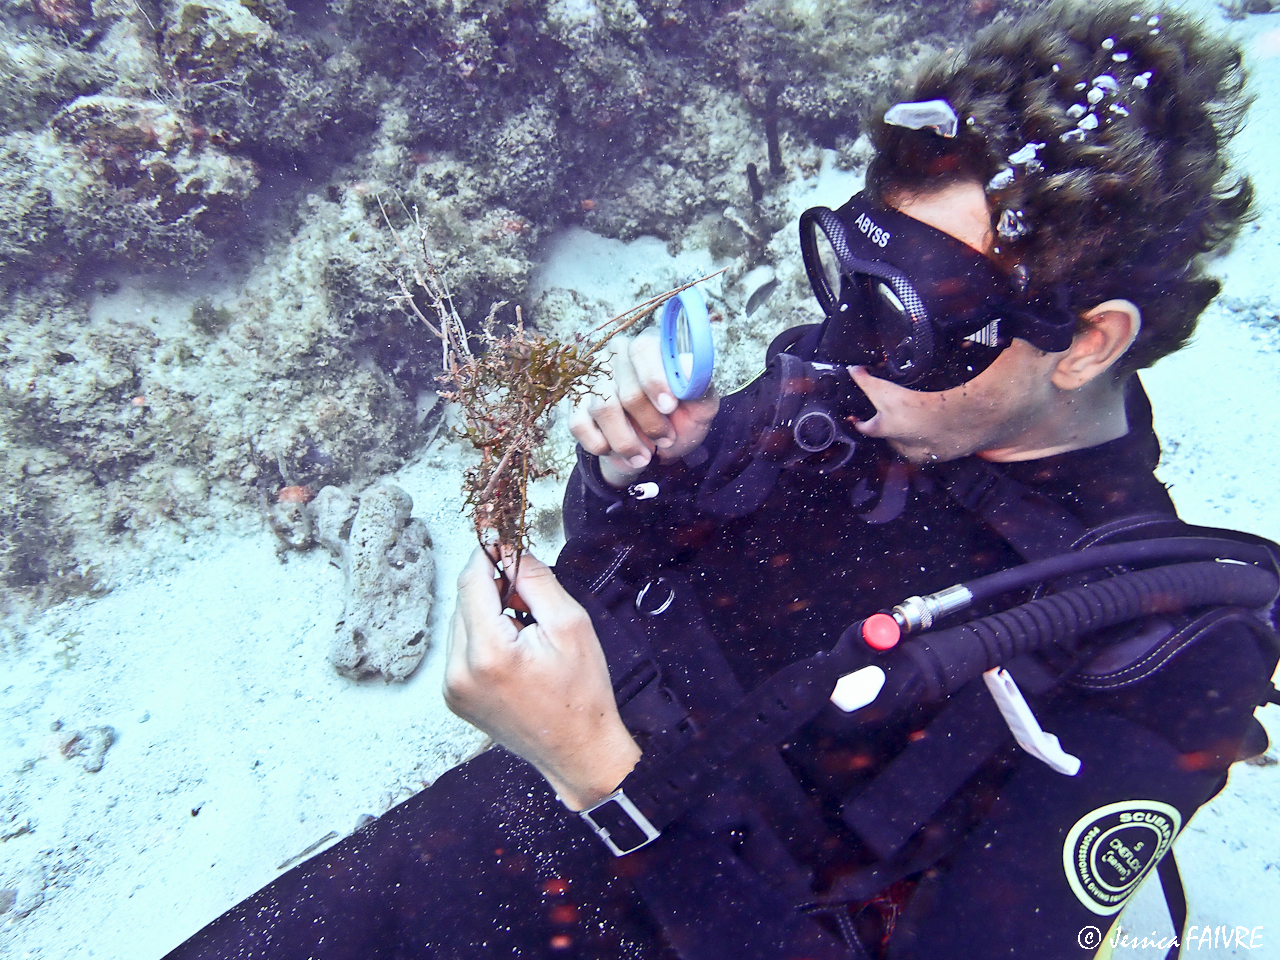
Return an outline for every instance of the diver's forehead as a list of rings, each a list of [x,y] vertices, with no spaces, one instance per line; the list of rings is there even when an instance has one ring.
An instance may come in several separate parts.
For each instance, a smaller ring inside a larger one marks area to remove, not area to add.
[[[991,211],[983,186],[975,181],[961,181],[950,183],[932,191],[886,197],[887,204],[902,213],[962,242],[977,252],[989,257],[994,253],[994,235],[991,225]]]

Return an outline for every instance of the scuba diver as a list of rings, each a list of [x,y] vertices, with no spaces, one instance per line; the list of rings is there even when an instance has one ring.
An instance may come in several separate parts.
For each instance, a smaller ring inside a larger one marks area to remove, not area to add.
[[[448,704],[498,743],[332,848],[291,870],[178,947],[170,958],[632,957],[637,958],[1053,958],[1095,954],[1133,890],[1157,873],[1179,933],[1186,913],[1170,845],[1198,808],[1223,788],[1231,763],[1267,749],[1254,709],[1275,699],[1277,547],[1257,537],[1184,525],[1153,471],[1160,453],[1137,370],[1184,345],[1220,284],[1203,273],[1203,258],[1234,235],[1248,216],[1250,185],[1230,173],[1223,152],[1245,109],[1240,51],[1176,12],[1128,2],[1056,6],[1015,24],[990,27],[964,51],[937,61],[874,124],[866,188],[837,210],[811,209],[801,219],[802,252],[824,319],[775,339],[764,374],[736,394],[676,399],[664,377],[657,337],[641,333],[615,355],[610,379],[571,418],[581,451],[565,500],[566,545],[554,569],[525,556],[513,585],[527,617],[505,611],[491,564],[478,550],[461,576],[444,686]]]

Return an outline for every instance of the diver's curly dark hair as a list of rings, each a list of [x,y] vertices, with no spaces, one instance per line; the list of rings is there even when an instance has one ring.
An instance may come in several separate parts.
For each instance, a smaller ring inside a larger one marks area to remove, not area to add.
[[[1187,343],[1199,315],[1220,289],[1218,280],[1203,275],[1202,257],[1234,236],[1247,219],[1253,191],[1247,178],[1232,175],[1223,152],[1247,110],[1241,51],[1227,40],[1208,35],[1194,20],[1174,10],[1134,2],[1078,4],[1059,2],[1028,18],[988,26],[967,49],[925,67],[904,100],[948,100],[960,119],[955,138],[888,125],[878,118],[870,130],[876,152],[867,172],[868,189],[883,200],[899,193],[928,192],[950,182],[972,178],[988,185],[995,228],[1004,215],[1006,229],[997,235],[998,257],[1009,267],[1021,262],[1030,272],[1029,298],[1062,289],[1078,314],[1109,298],[1129,298],[1143,310],[1143,329],[1119,365],[1122,372],[1140,369]],[[1028,144],[1043,144],[1030,164],[1009,160]],[[1017,214],[1028,232],[1015,238]]]

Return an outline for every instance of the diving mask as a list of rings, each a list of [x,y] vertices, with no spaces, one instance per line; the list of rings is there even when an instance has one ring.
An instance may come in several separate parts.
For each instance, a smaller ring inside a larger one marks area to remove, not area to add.
[[[872,374],[915,390],[940,391],[968,382],[986,369],[1017,336],[1051,353],[1067,349],[1077,325],[1061,291],[1056,298],[1025,299],[1018,276],[1006,276],[993,261],[950,235],[858,193],[835,212],[825,207],[810,208],[800,217],[801,249],[811,285],[826,316],[815,359],[823,362],[866,365]]]

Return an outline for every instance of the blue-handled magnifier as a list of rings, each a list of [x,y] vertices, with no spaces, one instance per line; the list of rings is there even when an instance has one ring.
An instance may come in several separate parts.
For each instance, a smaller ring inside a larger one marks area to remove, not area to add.
[[[697,399],[705,393],[710,383],[714,365],[714,348],[708,311],[704,297],[696,287],[690,287],[665,302],[660,328],[660,336],[664,369],[673,394],[678,400]]]

